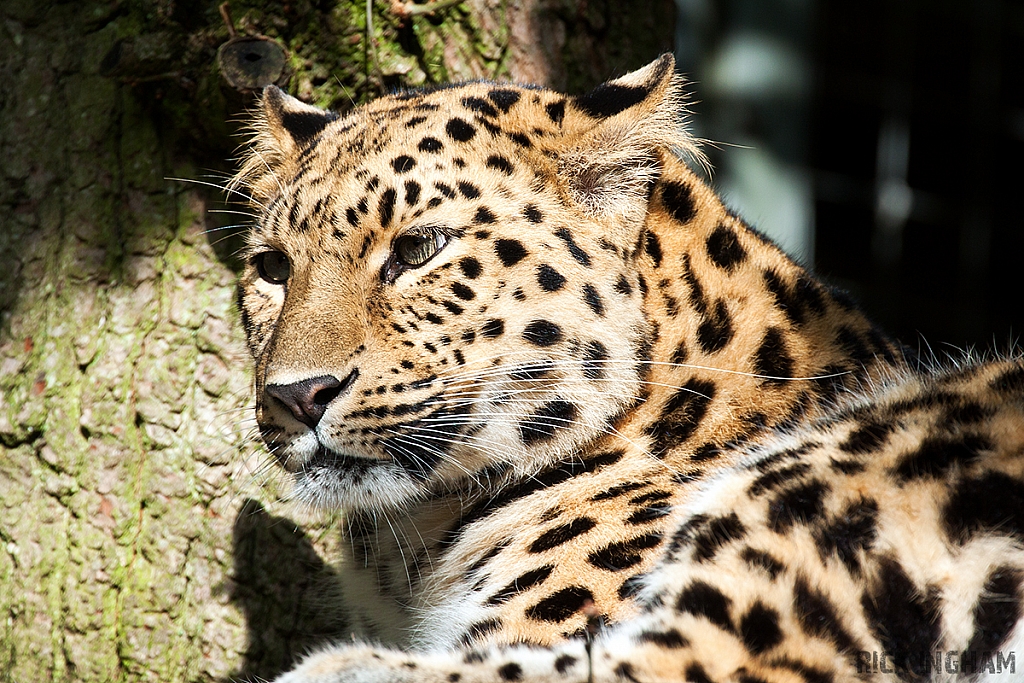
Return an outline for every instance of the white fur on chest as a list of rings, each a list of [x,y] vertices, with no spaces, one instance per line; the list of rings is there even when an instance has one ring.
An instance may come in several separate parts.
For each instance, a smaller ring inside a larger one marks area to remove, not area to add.
[[[425,649],[454,647],[470,624],[482,617],[483,608],[474,601],[466,581],[451,580],[465,572],[464,552],[452,552],[445,546],[446,532],[457,518],[458,500],[441,500],[421,504],[398,519],[378,517],[374,531],[356,542],[346,544],[340,575],[350,626],[354,633],[368,639],[390,645]]]

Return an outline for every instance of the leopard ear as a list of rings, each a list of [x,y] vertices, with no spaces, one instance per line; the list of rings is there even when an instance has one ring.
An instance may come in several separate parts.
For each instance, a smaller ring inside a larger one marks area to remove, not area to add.
[[[259,132],[272,136],[276,145],[284,156],[290,156],[303,148],[324,129],[326,125],[338,118],[336,114],[308,105],[284,92],[274,85],[265,88],[262,95],[256,127]]]
[[[266,197],[271,187],[276,187],[275,175],[297,156],[327,125],[338,118],[337,114],[308,105],[273,86],[265,87],[250,128],[255,133],[249,144],[249,148],[240,170],[231,183],[234,187],[245,186],[254,200]]]
[[[676,85],[675,63],[673,55],[666,53],[644,67],[613,80],[600,84],[588,93],[571,99],[573,105],[592,119],[606,119],[623,113],[636,107],[640,111],[658,108],[661,101]]]
[[[602,84],[587,94],[569,99],[564,110],[562,147],[558,150],[558,171],[572,199],[586,211],[596,217],[617,219],[625,227],[642,225],[651,189],[661,172],[661,154],[687,153],[699,156],[695,143],[683,130],[682,123],[685,112],[680,78],[675,72],[673,55],[666,54],[643,68]]]

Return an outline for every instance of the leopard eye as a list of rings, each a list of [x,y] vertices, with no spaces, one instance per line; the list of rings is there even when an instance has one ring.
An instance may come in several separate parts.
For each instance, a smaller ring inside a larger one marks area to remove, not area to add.
[[[394,252],[399,262],[408,267],[419,267],[428,261],[435,255],[447,244],[448,238],[439,231],[431,231],[423,234],[409,234],[398,238],[394,245]]]
[[[268,251],[257,254],[254,258],[254,263],[260,277],[267,282],[274,284],[281,284],[287,281],[290,275],[290,263],[286,254],[279,251]]]

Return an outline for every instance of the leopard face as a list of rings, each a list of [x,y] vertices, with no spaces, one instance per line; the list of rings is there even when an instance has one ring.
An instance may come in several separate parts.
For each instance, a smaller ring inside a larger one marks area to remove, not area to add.
[[[482,83],[384,98],[342,117],[308,107],[272,88],[265,94],[254,152],[240,178],[262,213],[251,235],[239,299],[250,349],[256,361],[256,411],[261,433],[272,454],[295,479],[298,494],[309,503],[331,508],[388,510],[440,490],[456,490],[484,477],[528,476],[615,429],[615,418],[640,398],[651,331],[634,262],[641,251],[642,216],[661,163],[646,138],[678,135],[650,101],[669,88],[665,59],[585,100],[536,89]]]

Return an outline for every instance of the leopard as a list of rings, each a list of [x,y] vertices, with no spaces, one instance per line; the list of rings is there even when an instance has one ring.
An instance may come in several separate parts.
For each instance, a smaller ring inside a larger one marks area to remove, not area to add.
[[[1024,366],[1020,354],[968,354],[941,362],[915,354],[880,331],[846,294],[829,286],[728,208],[702,173],[702,148],[686,130],[687,95],[671,54],[575,97],[536,86],[481,81],[395,92],[340,114],[306,104],[272,86],[261,93],[251,139],[231,187],[259,216],[249,231],[237,301],[254,365],[255,407],[261,438],[301,503],[340,516],[345,539],[338,575],[354,640],[314,651],[278,680],[282,683],[668,682],[717,683],[1018,680],[1016,654],[1024,644]]]

